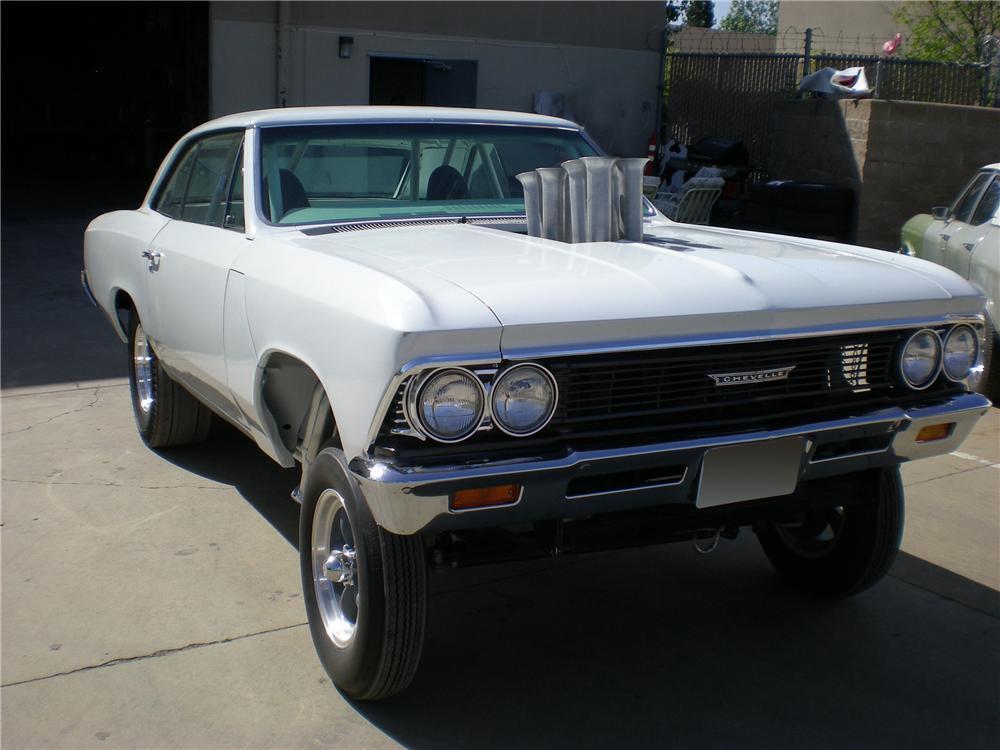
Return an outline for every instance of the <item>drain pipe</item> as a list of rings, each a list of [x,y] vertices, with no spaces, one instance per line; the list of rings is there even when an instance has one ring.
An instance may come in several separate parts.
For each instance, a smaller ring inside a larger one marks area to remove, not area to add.
[[[277,0],[277,15],[278,19],[276,30],[277,39],[276,72],[276,106],[284,108],[287,104],[288,82],[289,78],[288,67],[288,60],[290,52],[290,2],[286,0]]]

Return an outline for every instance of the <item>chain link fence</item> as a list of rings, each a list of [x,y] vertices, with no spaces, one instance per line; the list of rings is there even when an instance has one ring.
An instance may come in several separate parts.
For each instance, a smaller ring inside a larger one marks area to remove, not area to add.
[[[866,54],[833,54],[810,51],[813,38],[811,32],[800,36],[802,52],[733,52],[721,51],[671,52],[666,55],[664,75],[664,132],[666,140],[675,139],[687,145],[707,136],[720,136],[742,141],[749,151],[755,171],[763,170],[767,163],[771,108],[775,102],[798,98],[798,84],[805,72],[827,67],[838,69],[863,66],[873,98],[880,99],[980,106],[1000,106],[995,60],[971,63],[942,63]],[[779,38],[787,48],[788,35]],[[994,45],[992,58],[999,51]]]

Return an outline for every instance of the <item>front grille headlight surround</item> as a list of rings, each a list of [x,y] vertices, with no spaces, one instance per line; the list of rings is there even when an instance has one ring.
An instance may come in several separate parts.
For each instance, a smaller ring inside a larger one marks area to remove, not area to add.
[[[434,370],[410,384],[405,395],[406,415],[411,425],[432,439],[444,443],[453,443],[462,441],[476,432],[480,426],[486,413],[486,392],[482,382],[474,373],[458,366]]]
[[[968,378],[974,368],[978,364],[981,352],[979,340],[980,336],[971,326],[962,324],[953,327],[945,337],[943,347],[943,369],[946,376],[952,381],[960,382]]]
[[[942,366],[942,343],[939,335],[932,329],[921,329],[910,336],[901,349],[899,367],[901,378],[907,386],[914,390],[923,390],[932,385],[940,373]]]
[[[490,394],[490,411],[493,423],[498,429],[511,436],[522,437],[534,434],[545,428],[553,417],[558,401],[558,388],[554,376],[545,368],[537,364],[517,364],[499,373],[493,384]]]

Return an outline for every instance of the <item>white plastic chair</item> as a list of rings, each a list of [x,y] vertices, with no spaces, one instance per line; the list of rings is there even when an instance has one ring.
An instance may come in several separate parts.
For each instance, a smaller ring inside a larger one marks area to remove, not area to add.
[[[669,218],[677,222],[701,225],[708,225],[712,209],[722,192],[721,188],[709,188],[695,187],[682,191],[679,200],[654,200],[656,207]]]

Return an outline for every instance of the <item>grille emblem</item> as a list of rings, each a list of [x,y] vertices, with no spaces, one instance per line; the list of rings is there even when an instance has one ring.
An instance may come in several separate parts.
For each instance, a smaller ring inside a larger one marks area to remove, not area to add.
[[[750,371],[711,374],[707,375],[714,381],[715,385],[720,387],[759,383],[783,380],[787,379],[791,371],[795,369],[795,365],[790,366]]]

